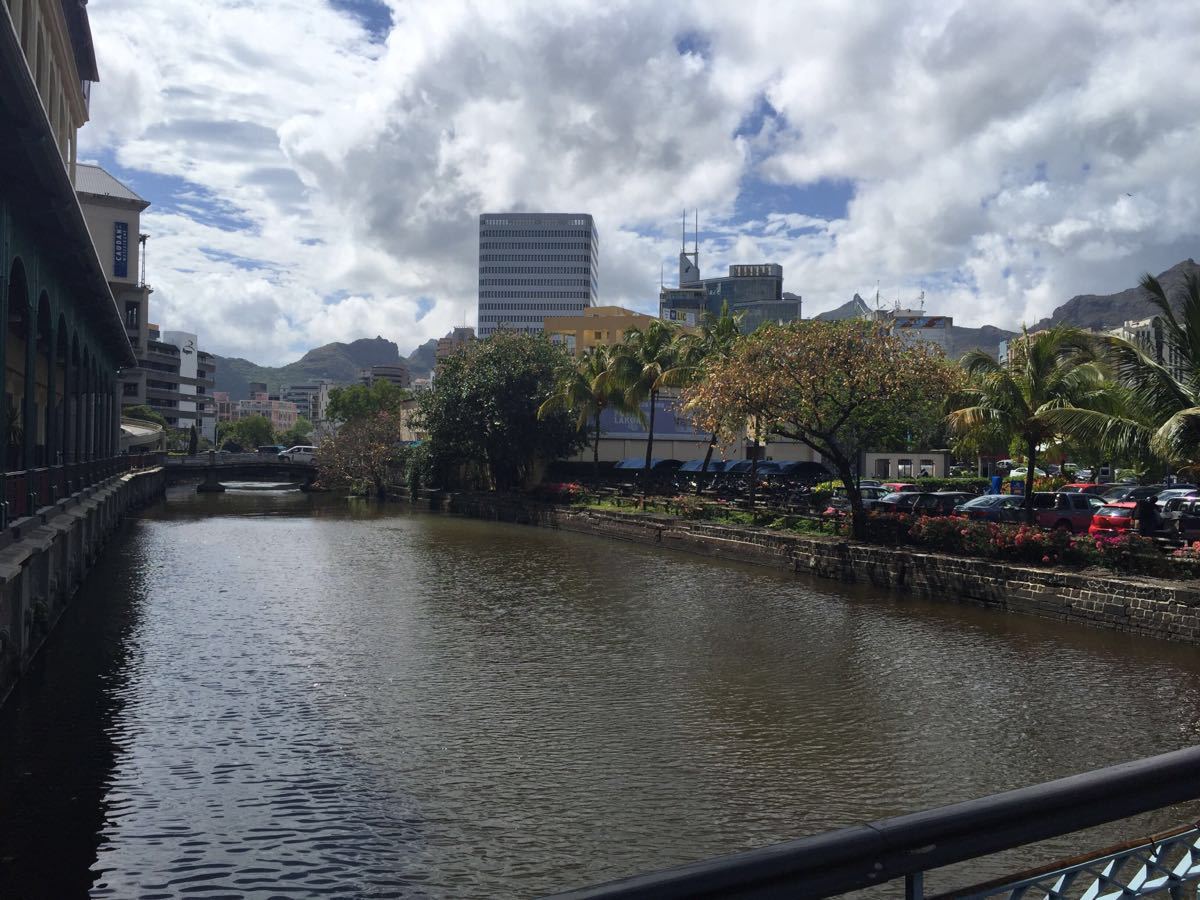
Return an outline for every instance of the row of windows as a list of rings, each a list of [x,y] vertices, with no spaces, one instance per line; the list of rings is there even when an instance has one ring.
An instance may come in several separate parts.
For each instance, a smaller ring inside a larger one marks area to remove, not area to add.
[[[525,249],[530,250],[581,250],[585,251],[589,249],[589,244],[585,242],[568,242],[554,241],[544,242],[540,241],[532,242],[511,242],[481,241],[480,249],[499,250]]]
[[[480,254],[480,262],[531,262],[535,261],[544,262],[564,263],[568,262],[587,263],[592,261],[588,255],[537,255],[531,254],[527,255],[506,253],[507,254]]]
[[[590,231],[584,230],[531,230],[521,229],[516,231],[491,229],[486,228],[481,231],[481,237],[509,237],[517,235],[532,238],[580,238],[587,239],[593,236]]]
[[[483,226],[511,226],[515,224],[524,227],[530,227],[534,225],[560,225],[564,224],[568,226],[588,227],[590,223],[587,218],[570,219],[564,223],[561,219],[548,218],[544,219],[530,218],[522,218],[513,220],[495,217],[481,219]]]
[[[542,323],[545,317],[537,315],[518,315],[509,314],[507,315],[480,315],[479,322],[499,323],[522,322],[531,322]]]
[[[519,274],[542,275],[581,275],[586,276],[592,274],[589,266],[536,266],[510,265],[508,266],[484,266],[479,269],[481,274]]]
[[[558,311],[580,311],[582,306],[578,303],[479,303],[479,310],[535,310]]]
[[[537,290],[514,291],[500,290],[480,290],[479,294],[480,300],[489,299],[510,298],[514,299],[535,298],[574,299],[585,300],[590,297],[590,291],[548,290],[543,291]]]
[[[479,279],[479,285],[503,286],[526,285],[532,283],[543,286],[588,287],[589,279],[576,277],[571,278],[563,277],[541,277],[534,279],[527,276],[522,277],[483,277]]]
[[[486,337],[499,331],[533,334],[539,334],[544,333],[542,328],[538,327],[516,327],[505,324],[503,325],[488,327],[481,330],[481,337]]]

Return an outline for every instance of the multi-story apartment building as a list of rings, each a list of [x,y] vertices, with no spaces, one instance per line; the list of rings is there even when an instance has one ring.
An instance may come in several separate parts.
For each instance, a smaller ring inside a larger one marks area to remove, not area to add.
[[[302,416],[315,424],[324,420],[329,400],[329,393],[332,383],[327,380],[319,380],[312,382],[285,386],[281,391],[280,395],[281,399],[295,404],[298,416]]]
[[[579,315],[597,302],[598,236],[592,216],[587,214],[521,213],[481,214],[479,227],[478,335],[486,337],[501,329],[532,333],[542,332],[545,316]]]
[[[1129,320],[1107,333],[1140,347],[1145,354],[1162,366],[1178,381],[1184,382],[1186,369],[1184,359],[1177,348],[1165,339],[1162,316],[1153,316],[1142,320]]]
[[[475,329],[468,326],[453,328],[451,332],[437,340],[435,358],[439,361],[455,353],[461,348],[475,340]]]
[[[782,266],[775,264],[730,265],[728,275],[704,279],[700,277],[698,239],[692,252],[686,251],[686,237],[679,255],[678,287],[661,287],[659,302],[659,318],[691,326],[698,325],[706,313],[716,317],[726,305],[730,312],[741,316],[741,327],[744,334],[752,331],[765,322],[785,322],[801,319],[802,297],[782,291],[783,277]]]
[[[903,309],[897,308],[890,310],[877,310],[874,314],[875,320],[881,322],[889,332],[900,337],[908,343],[925,342],[939,347],[944,353],[949,354],[950,348],[950,329],[953,323],[952,316],[932,315],[928,314],[923,310]]]
[[[597,306],[585,310],[581,316],[545,317],[544,330],[550,337],[551,342],[562,346],[575,357],[596,346],[618,344],[631,328],[643,329],[655,321],[654,317],[617,306]]]
[[[6,402],[0,404],[0,435],[5,435],[8,472],[115,456],[120,444],[116,371],[134,361],[126,331],[73,186],[77,131],[89,118],[90,84],[99,78],[85,4],[51,0],[5,0],[0,3],[0,143],[4,169],[0,182],[0,295],[6,303],[7,339],[0,343],[0,369],[4,374]],[[52,494],[76,487],[59,467],[43,479],[50,487],[18,497],[10,513],[21,514],[31,502],[50,502]]]
[[[297,409],[294,403],[282,399],[277,395],[272,395],[266,392],[253,392],[250,398],[238,402],[236,419],[243,419],[256,414],[268,419],[276,432],[284,432],[293,429],[297,422]]]
[[[100,254],[108,281],[136,358],[136,365],[121,369],[121,406],[147,405],[161,414],[172,428],[188,429],[194,425],[200,435],[214,441],[216,418],[211,396],[215,381],[215,358],[199,349],[197,335],[178,331],[161,332],[149,320],[149,300],[152,290],[144,279],[144,266],[140,266],[145,237],[140,233],[140,216],[150,204],[100,166],[77,164],[75,187],[93,242]]]
[[[411,386],[411,377],[407,366],[400,364],[387,364],[374,366],[360,370],[359,379],[362,384],[368,387],[379,381],[387,381],[399,387],[407,389]]]

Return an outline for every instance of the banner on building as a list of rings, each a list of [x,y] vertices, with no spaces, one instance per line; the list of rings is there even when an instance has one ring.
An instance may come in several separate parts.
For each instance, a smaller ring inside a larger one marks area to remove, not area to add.
[[[114,222],[113,269],[114,277],[128,277],[128,255],[129,247],[128,224],[124,222]]]
[[[655,403],[654,439],[708,441],[709,435],[696,430],[690,418],[678,409],[679,402],[678,398],[659,398]],[[602,437],[628,439],[642,439],[646,437],[650,414],[650,403],[646,401],[641,404],[641,411],[645,424],[636,415],[607,408],[601,414],[600,424]]]

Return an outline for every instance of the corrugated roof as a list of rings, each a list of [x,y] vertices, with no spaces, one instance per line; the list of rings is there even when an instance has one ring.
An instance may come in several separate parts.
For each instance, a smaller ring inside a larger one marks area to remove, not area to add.
[[[76,163],[75,185],[77,192],[101,196],[110,196],[142,203],[148,206],[149,202],[138,195],[105,170],[99,166],[81,163]]]

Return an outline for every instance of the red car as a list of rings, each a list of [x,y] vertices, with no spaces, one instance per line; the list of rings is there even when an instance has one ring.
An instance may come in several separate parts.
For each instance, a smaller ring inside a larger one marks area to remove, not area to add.
[[[1064,484],[1058,491],[1070,493],[1101,494],[1113,486],[1110,484],[1100,484],[1085,482],[1083,483],[1078,483]]]
[[[915,492],[922,491],[922,488],[918,485],[910,483],[892,482],[881,484],[887,491],[896,493],[907,492]]]
[[[1137,502],[1116,502],[1104,505],[1095,511],[1091,524],[1088,529],[1088,535],[1110,537],[1128,534],[1134,531],[1137,523],[1135,517]]]

